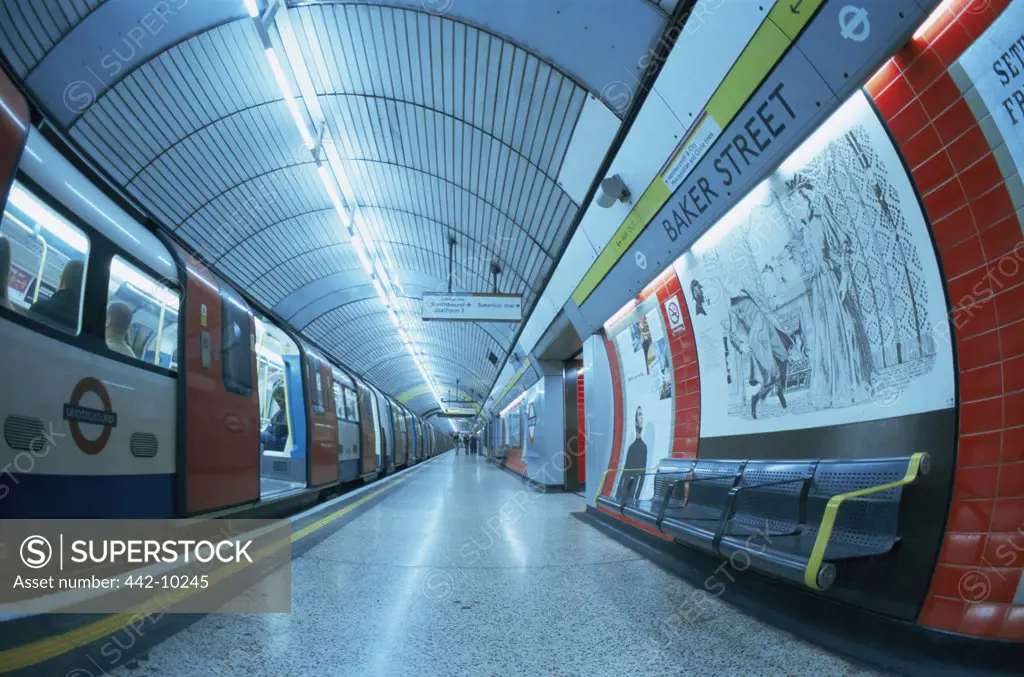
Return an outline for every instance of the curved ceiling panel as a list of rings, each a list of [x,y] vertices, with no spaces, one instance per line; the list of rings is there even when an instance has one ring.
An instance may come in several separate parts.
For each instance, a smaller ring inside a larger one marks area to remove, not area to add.
[[[50,2],[40,2],[36,0],[6,0],[0,4],[0,39],[4,48],[4,53],[16,74],[24,79],[31,71],[70,30],[102,4],[106,0],[61,0]]]
[[[425,291],[492,291],[492,264],[499,266],[498,291],[524,295],[524,308],[531,309],[553,268],[580,207],[557,183],[578,121],[589,100],[627,64],[629,74],[662,32],[672,0],[593,0],[589,3],[524,0],[533,13],[498,2],[447,2],[447,15],[435,13],[437,2],[294,2],[269,23],[269,35],[245,14],[242,2],[198,3],[174,0],[175,11],[152,41],[123,58],[116,78],[98,84],[95,102],[80,111],[54,113],[55,121],[117,186],[227,277],[390,395],[411,391],[423,380],[355,254],[352,239],[328,193],[266,59],[267,40],[279,45],[287,83],[331,142],[345,180],[345,200],[403,291],[393,307],[444,392],[458,384],[484,400],[517,333],[518,324],[424,323],[419,318],[419,296]],[[66,80],[90,65],[82,57],[83,45],[109,53],[144,12],[130,0],[58,0],[52,3],[8,0],[0,9],[10,20],[0,32],[0,50],[48,112]],[[416,396],[416,406],[433,409],[432,401]]]

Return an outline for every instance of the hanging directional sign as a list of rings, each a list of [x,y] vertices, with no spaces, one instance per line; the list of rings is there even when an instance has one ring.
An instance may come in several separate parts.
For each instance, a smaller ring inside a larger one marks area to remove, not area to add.
[[[422,298],[422,319],[426,321],[473,321],[496,322],[520,322],[522,318],[522,295],[462,293],[443,293],[425,292]]]

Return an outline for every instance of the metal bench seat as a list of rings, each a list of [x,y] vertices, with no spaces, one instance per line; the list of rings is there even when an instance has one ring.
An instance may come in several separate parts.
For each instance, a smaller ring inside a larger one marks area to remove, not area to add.
[[[696,464],[695,460],[664,459],[654,474],[654,496],[650,499],[643,499],[627,503],[622,510],[624,515],[633,519],[656,527],[663,512],[668,509],[678,509],[682,504],[682,486],[680,482],[688,477]]]
[[[674,537],[678,542],[727,558],[743,554],[754,568],[820,590],[828,588],[837,578],[836,563],[888,553],[899,540],[898,519],[903,487],[928,471],[928,454],[919,453],[911,456],[876,459],[820,459],[814,460],[692,461],[666,460],[656,469],[654,498],[621,504],[600,496],[598,503],[617,506],[617,511]],[[640,477],[652,473],[640,470]]]

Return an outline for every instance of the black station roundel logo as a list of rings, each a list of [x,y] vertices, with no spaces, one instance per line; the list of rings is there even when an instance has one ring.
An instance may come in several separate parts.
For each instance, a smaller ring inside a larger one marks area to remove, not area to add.
[[[86,454],[93,455],[100,453],[108,443],[113,428],[117,426],[117,415],[113,410],[110,396],[101,381],[93,377],[86,377],[79,381],[73,389],[69,402],[64,404],[63,419],[68,421],[72,437],[78,447]],[[81,430],[82,423],[102,426],[102,431],[96,439],[90,441]],[[103,409],[99,410],[81,405],[82,398],[88,393],[94,394],[100,399]]]

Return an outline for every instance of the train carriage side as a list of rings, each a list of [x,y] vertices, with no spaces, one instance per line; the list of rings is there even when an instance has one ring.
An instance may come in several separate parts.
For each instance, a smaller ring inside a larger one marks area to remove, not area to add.
[[[9,270],[4,271],[5,293],[0,302],[0,365],[4,386],[0,391],[0,421],[3,425],[0,466],[8,469],[0,488],[0,518],[160,518],[174,516],[179,510],[176,412],[178,383],[178,317],[181,294],[177,268],[167,247],[89,182],[37,130],[26,127],[27,135],[3,128],[3,191],[7,190],[0,230],[4,249],[10,251]],[[4,88],[4,105],[18,112],[16,97]],[[26,147],[16,171],[9,163],[23,141]]]

